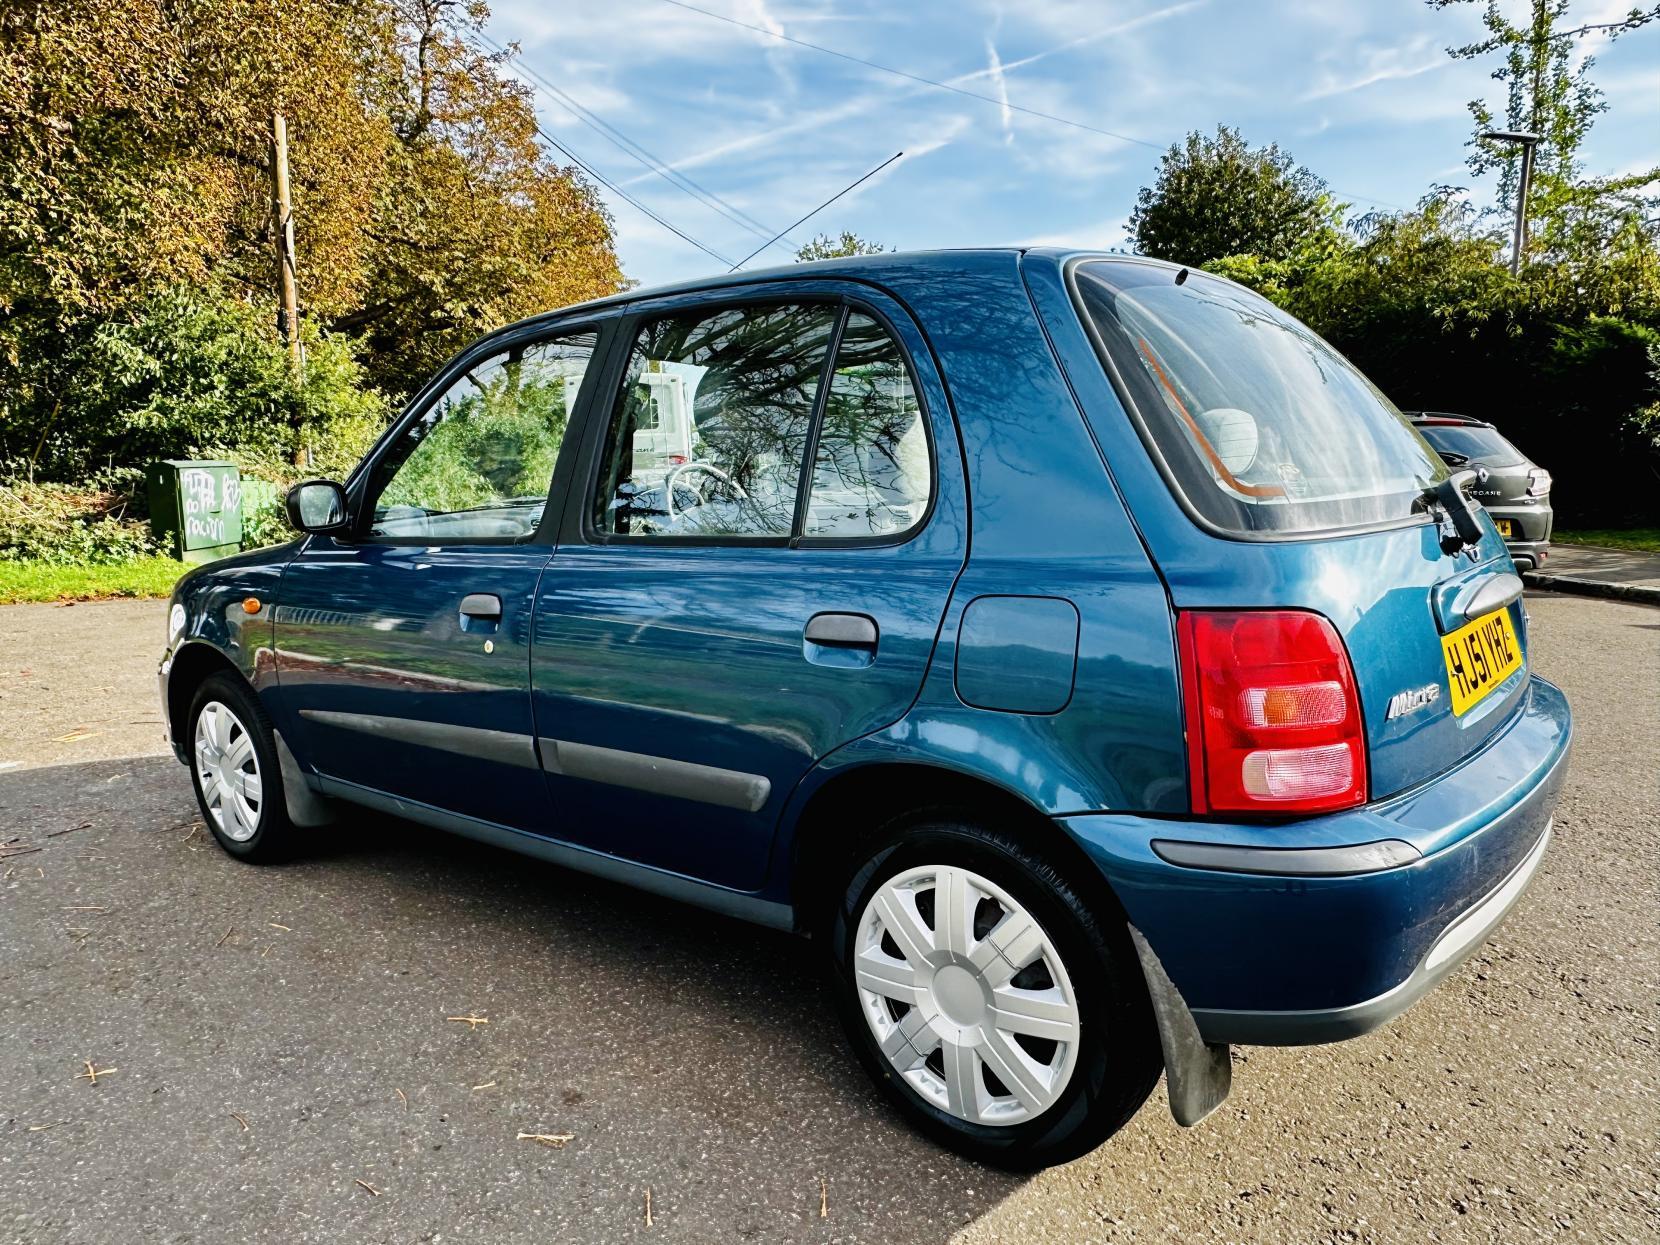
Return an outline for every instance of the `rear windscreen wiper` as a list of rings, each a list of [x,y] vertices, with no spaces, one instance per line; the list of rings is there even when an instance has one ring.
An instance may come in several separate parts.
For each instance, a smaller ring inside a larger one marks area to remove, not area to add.
[[[1420,499],[1438,523],[1441,549],[1448,555],[1455,555],[1480,543],[1484,533],[1474,506],[1463,489],[1478,478],[1474,470],[1463,470],[1455,472],[1437,484],[1426,487]]]

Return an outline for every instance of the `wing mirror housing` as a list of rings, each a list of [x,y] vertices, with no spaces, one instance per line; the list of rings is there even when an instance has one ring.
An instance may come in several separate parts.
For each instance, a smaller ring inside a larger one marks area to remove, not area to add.
[[[300,482],[289,490],[285,499],[287,516],[291,525],[300,531],[315,534],[338,534],[348,530],[350,523],[349,510],[345,490],[341,484],[328,479],[313,479]]]

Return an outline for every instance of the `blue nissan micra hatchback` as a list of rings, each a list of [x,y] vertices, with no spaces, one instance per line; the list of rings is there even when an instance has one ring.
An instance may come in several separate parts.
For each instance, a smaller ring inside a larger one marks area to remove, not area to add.
[[[876,256],[732,276],[582,305],[507,327],[464,351],[421,392],[345,483],[303,482],[287,503],[301,539],[194,570],[176,589],[161,679],[171,736],[218,842],[241,860],[276,860],[353,807],[376,809],[816,939],[857,1056],[899,1110],[936,1139],[979,1159],[1027,1168],[1077,1156],[1123,1125],[1165,1071],[1175,1119],[1194,1124],[1228,1093],[1231,1044],[1312,1044],[1364,1034],[1408,1008],[1484,940],[1538,872],[1568,754],[1571,716],[1561,692],[1529,670],[1521,583],[1493,525],[1387,399],[1311,331],[1239,285],[1143,258],[1008,249]]]

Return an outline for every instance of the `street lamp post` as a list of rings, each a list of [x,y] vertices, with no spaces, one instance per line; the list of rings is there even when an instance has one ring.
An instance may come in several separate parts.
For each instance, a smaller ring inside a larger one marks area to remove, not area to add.
[[[1485,140],[1518,144],[1522,150],[1522,162],[1516,202],[1516,213],[1510,269],[1512,275],[1519,275],[1522,257],[1526,243],[1526,207],[1531,184],[1535,148],[1540,139],[1540,135],[1528,132],[1512,131],[1488,131],[1479,136]]]

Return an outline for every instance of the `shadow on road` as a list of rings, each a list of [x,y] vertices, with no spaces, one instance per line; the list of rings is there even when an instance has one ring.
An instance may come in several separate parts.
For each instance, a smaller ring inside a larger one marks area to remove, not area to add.
[[[131,1234],[141,1224],[180,1230],[179,1240],[410,1239],[467,1222],[501,1240],[614,1239],[642,1228],[644,1188],[653,1188],[654,1239],[944,1239],[1022,1183],[953,1158],[915,1136],[883,1105],[842,1043],[807,943],[372,813],[319,832],[318,850],[280,868],[248,867],[222,854],[199,828],[185,772],[169,758],[143,758],[0,774],[0,826],[41,851],[16,858],[0,892],[0,1009],[19,1020],[17,1039],[0,1046],[0,1087],[13,1162],[0,1165],[0,1199],[38,1234]],[[96,1085],[72,1079],[87,1058],[121,1071]],[[559,1149],[519,1139],[519,1132],[574,1135]]]

